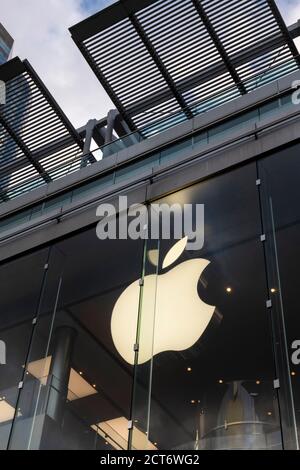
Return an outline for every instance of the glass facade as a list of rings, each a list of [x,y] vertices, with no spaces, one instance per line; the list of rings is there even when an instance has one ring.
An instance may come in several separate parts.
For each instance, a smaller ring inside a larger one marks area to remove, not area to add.
[[[6,62],[9,58],[13,45],[13,40],[5,29],[0,22],[0,65]]]
[[[199,250],[182,250],[170,261],[170,253],[176,242],[174,233],[170,240],[98,240],[94,226],[31,254],[0,266],[0,301],[1,305],[0,338],[6,345],[6,365],[1,365],[0,404],[0,444],[2,449],[123,449],[170,450],[267,449],[297,449],[300,426],[299,401],[300,328],[297,307],[297,265],[300,254],[297,243],[299,219],[298,199],[299,147],[295,146],[213,177],[163,198],[156,203],[205,205],[205,245]]]

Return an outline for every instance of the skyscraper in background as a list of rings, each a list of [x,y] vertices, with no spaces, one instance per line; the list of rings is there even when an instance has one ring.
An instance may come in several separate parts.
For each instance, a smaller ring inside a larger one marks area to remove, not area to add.
[[[13,39],[6,30],[0,22],[0,65],[7,61],[9,59],[12,49],[14,41]]]

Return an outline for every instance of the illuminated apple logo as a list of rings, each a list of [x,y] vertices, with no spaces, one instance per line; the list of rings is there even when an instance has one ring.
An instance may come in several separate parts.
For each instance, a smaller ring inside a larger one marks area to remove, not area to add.
[[[117,301],[114,307],[111,320],[111,331],[114,344],[118,352],[126,362],[133,365],[135,356],[134,347],[136,340],[139,310],[140,310],[139,345],[138,364],[142,364],[148,361],[153,356],[165,351],[183,351],[193,346],[203,334],[214,315],[215,307],[204,303],[199,297],[197,288],[200,276],[210,262],[200,258],[185,261],[164,274],[145,276],[141,299],[139,279],[126,288]],[[162,269],[167,268],[177,260],[184,250],[188,241],[187,237],[175,244],[168,253],[163,262]]]

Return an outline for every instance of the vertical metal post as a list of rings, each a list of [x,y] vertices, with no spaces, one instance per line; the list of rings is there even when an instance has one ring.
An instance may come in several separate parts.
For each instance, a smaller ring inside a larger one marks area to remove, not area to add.
[[[71,361],[75,340],[77,333],[75,329],[68,326],[62,326],[57,329],[55,333],[55,345],[50,368],[48,380],[49,394],[46,413],[59,424],[62,424],[63,415],[68,393],[68,388],[71,366]]]

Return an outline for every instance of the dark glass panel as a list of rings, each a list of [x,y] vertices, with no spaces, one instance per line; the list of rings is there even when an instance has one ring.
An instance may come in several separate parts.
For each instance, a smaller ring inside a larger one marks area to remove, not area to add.
[[[48,250],[43,250],[34,254],[6,264],[0,267],[0,309],[1,313],[0,324],[1,357],[0,374],[0,449],[5,449],[9,441],[13,419],[21,419],[23,411],[18,402],[19,390],[19,383],[23,380],[25,363],[29,349],[33,326],[33,319],[37,314],[44,274],[44,268],[48,255]]]
[[[267,235],[266,246],[269,286],[269,296],[272,302],[275,323],[274,327],[277,335],[277,359],[279,364],[281,405],[285,443],[286,448],[297,448],[297,429],[299,441],[300,431],[300,320],[297,308],[299,291],[298,274],[298,268],[300,261],[300,247],[299,243],[300,231],[300,215],[299,202],[300,194],[299,177],[300,171],[299,146],[296,145],[267,157],[259,162],[259,170],[261,182],[262,201],[265,229]]]
[[[12,448],[43,449],[126,449],[128,445],[128,421],[130,417],[132,386],[132,365],[123,360],[115,346],[113,338],[116,333],[112,328],[112,315],[117,301],[126,287],[140,278],[142,265],[143,241],[120,240],[100,241],[96,235],[96,227],[58,243],[52,251],[49,263],[50,276],[47,281],[45,302],[37,324],[27,365],[25,385],[22,394],[22,401],[28,424],[23,433],[20,424],[15,430]]]
[[[169,204],[205,204],[205,243],[201,250],[194,251],[186,249],[172,265],[162,270],[163,261],[176,240],[161,240],[155,304],[154,335],[152,339],[153,357],[138,365],[140,377],[149,377],[150,368],[151,401],[148,405],[148,420],[144,418],[143,427],[148,434],[147,448],[151,448],[151,444],[160,449],[281,449],[281,435],[277,395],[272,383],[275,375],[270,323],[266,304],[267,290],[263,246],[260,240],[261,227],[259,202],[256,184],[256,169],[254,164],[217,177],[174,194],[160,201]],[[149,307],[147,303],[142,305],[140,327],[143,321],[143,315],[149,315]],[[209,309],[208,325],[203,327],[201,315],[203,319]]]

